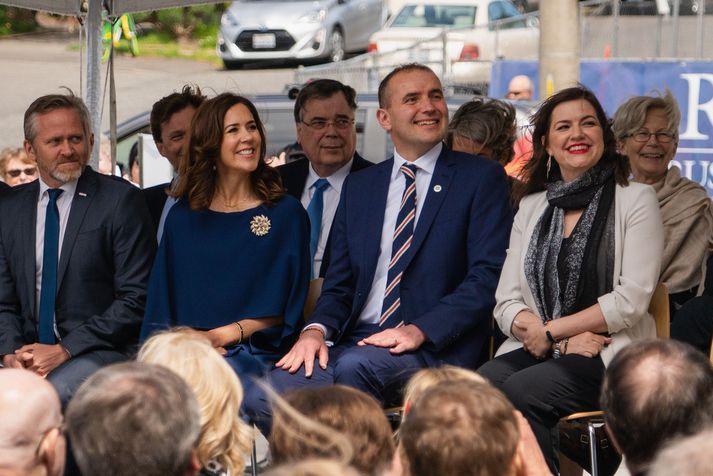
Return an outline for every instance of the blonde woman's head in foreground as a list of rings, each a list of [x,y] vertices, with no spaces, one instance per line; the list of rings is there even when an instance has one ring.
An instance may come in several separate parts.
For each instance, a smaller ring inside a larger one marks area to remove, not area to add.
[[[408,382],[405,388],[403,402],[404,410],[404,414],[408,413],[413,402],[426,390],[431,387],[443,382],[461,380],[477,382],[485,382],[484,378],[475,372],[464,368],[450,365],[446,365],[436,368],[424,368],[413,375]]]
[[[238,378],[230,366],[220,354],[215,350],[207,339],[187,328],[178,328],[154,335],[141,347],[137,359],[141,361],[161,365],[170,369],[183,378],[193,390],[199,403],[201,419],[201,432],[197,447],[198,457],[203,466],[213,461],[230,470],[231,474],[241,474],[245,465],[245,457],[251,449],[252,439],[251,429],[240,419],[239,412],[243,396],[243,390]]]

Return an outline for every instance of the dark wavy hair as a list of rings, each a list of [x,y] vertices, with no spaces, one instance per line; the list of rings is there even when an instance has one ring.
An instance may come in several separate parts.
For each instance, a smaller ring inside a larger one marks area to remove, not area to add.
[[[186,199],[193,210],[207,209],[210,205],[216,190],[217,172],[216,165],[220,158],[225,116],[229,109],[238,104],[244,105],[251,113],[256,123],[261,140],[260,157],[257,168],[250,175],[253,192],[263,202],[271,204],[278,200],[285,192],[278,172],[264,161],[266,150],[266,135],[257,110],[250,100],[244,97],[230,93],[224,93],[207,100],[198,108],[192,121],[187,153],[183,157],[180,162],[178,183],[171,195]]]
[[[600,162],[605,163],[611,163],[614,169],[614,176],[617,183],[624,186],[628,184],[628,178],[630,171],[627,159],[617,152],[616,140],[609,121],[603,108],[594,94],[582,84],[574,87],[564,89],[546,99],[532,118],[533,134],[532,133],[533,155],[523,168],[521,177],[523,182],[514,192],[516,202],[527,195],[544,190],[546,181],[561,177],[559,166],[553,159],[551,165],[550,177],[548,179],[547,164],[549,156],[546,150],[547,146],[547,139],[551,124],[552,113],[556,107],[563,103],[583,99],[592,105],[603,132],[604,152]]]

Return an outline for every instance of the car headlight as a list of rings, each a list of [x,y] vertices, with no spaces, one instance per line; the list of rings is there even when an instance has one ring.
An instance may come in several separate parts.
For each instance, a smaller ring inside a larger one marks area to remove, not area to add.
[[[239,25],[239,23],[236,17],[232,14],[230,10],[226,10],[228,11],[225,11],[221,18],[221,25],[224,26],[230,26],[235,27]]]
[[[305,23],[321,23],[326,17],[326,9],[321,9],[319,10],[315,10],[307,13],[298,18],[296,22]]]

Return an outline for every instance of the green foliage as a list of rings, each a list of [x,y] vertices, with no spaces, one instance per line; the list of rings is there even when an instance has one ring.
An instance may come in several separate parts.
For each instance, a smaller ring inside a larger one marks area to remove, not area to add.
[[[202,5],[166,9],[134,15],[136,22],[151,22],[155,24],[158,30],[170,35],[175,39],[193,39],[201,42],[208,41],[211,36],[214,43],[221,16],[227,7],[227,3],[218,4]]]
[[[2,36],[33,31],[37,29],[37,25],[34,18],[34,12],[29,10],[12,7],[0,6],[0,36]]]

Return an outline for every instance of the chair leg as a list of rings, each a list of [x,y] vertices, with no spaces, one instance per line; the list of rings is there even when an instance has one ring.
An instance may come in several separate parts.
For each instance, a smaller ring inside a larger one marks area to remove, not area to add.
[[[254,438],[253,437],[251,456],[251,475],[253,476],[257,476],[257,456],[256,443]]]
[[[598,476],[598,468],[596,451],[597,443],[597,436],[596,438],[594,423],[590,420],[588,423],[588,430],[590,449],[591,471],[591,476]]]

